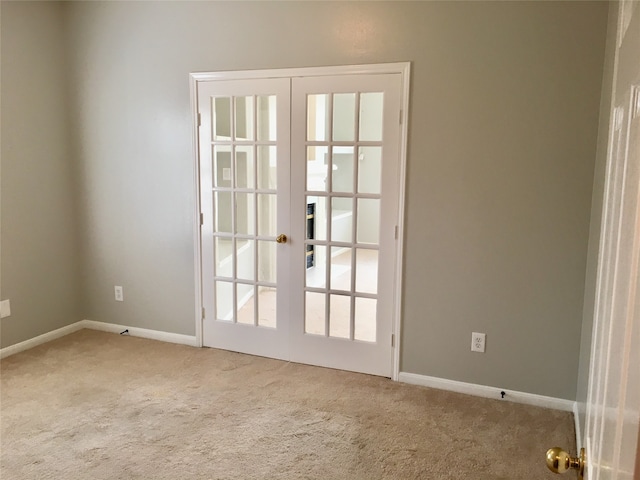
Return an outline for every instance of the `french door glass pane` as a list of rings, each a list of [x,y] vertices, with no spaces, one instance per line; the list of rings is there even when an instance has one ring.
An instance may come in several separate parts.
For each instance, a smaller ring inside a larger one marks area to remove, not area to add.
[[[326,286],[326,261],[327,259],[326,254],[327,246],[307,244],[307,250],[306,287],[323,288]],[[312,256],[311,261],[309,261],[309,256]]]
[[[307,96],[307,140],[312,141],[324,141],[328,139],[329,113],[328,114],[329,100],[329,94],[315,94]]]
[[[262,286],[258,286],[258,325],[263,327],[276,328],[276,316],[277,294],[276,288]]]
[[[250,189],[254,188],[254,169],[253,146],[236,146],[236,163],[235,167],[236,179],[236,187],[241,188],[246,188]]]
[[[367,244],[378,244],[379,240],[380,199],[365,199],[359,198],[358,203],[357,241],[357,242]]]
[[[255,296],[254,292],[255,288],[253,284],[248,284],[238,283],[236,287],[237,289],[237,305],[236,309],[237,315],[237,322],[245,324],[255,324]]]
[[[381,190],[381,177],[382,151],[382,147],[360,147],[358,158],[358,192],[363,193],[380,194]]]
[[[305,295],[305,333],[320,335],[325,335],[325,308],[326,296],[324,293],[306,292]]]
[[[354,177],[354,147],[333,147],[332,160],[332,191],[336,192],[353,193],[354,185],[353,179]]]
[[[257,183],[258,189],[265,190],[275,190],[277,187],[277,168],[276,170],[277,153],[276,146],[263,146],[257,146],[257,167],[258,179]]]
[[[237,276],[238,279],[249,280],[255,280],[255,240],[249,239],[236,239],[236,254]]]
[[[258,210],[258,236],[276,236],[277,222],[277,198],[276,194],[257,194]]]
[[[277,126],[276,119],[276,95],[269,95],[267,96],[257,96],[257,137],[258,141],[275,141],[276,139]]]
[[[383,104],[384,94],[379,91],[374,93],[362,93],[360,96],[360,112],[359,139],[362,141],[382,141],[383,121]]]
[[[213,97],[212,102],[212,111],[213,115],[212,128],[213,128],[212,135],[213,140],[229,140],[231,137],[231,97]]]
[[[352,248],[335,247],[331,247],[331,279],[330,290],[338,290],[351,291],[351,266]]]
[[[328,146],[309,146],[307,149],[307,191],[327,191],[327,187],[328,165],[329,161],[328,156]]]
[[[232,253],[233,247],[231,238],[221,237],[214,237],[215,264],[214,275],[220,277],[233,277],[233,260]]]
[[[307,196],[307,220],[306,231],[307,239],[313,239],[323,241],[327,239],[327,198],[323,196]],[[314,213],[309,213],[311,211]]]
[[[376,342],[376,327],[377,305],[377,300],[375,299],[356,297],[355,300],[354,325],[354,339],[362,341],[372,342]]]
[[[220,233],[232,233],[232,196],[231,192],[226,192],[214,192],[214,200],[215,232]]]
[[[232,174],[231,165],[231,145],[215,145],[213,148],[213,157],[214,187],[218,187],[227,188],[231,187],[231,178]]]
[[[253,130],[254,132],[253,125],[254,120],[253,109],[253,96],[248,96],[246,97],[235,97],[235,127],[236,125],[235,136],[236,140],[254,140]]]
[[[356,93],[343,93],[341,94],[334,94],[333,99],[333,141],[353,141],[355,136],[355,113]]]
[[[353,199],[349,197],[333,197],[331,204],[331,217],[332,221],[331,225],[331,241],[338,242],[352,242]]]
[[[236,223],[236,233],[246,235],[255,235],[255,230],[254,228],[255,224],[254,218],[255,213],[254,208],[254,193],[236,193],[236,215],[235,219]]]
[[[229,282],[217,281],[215,282],[216,298],[216,319],[222,321],[233,321],[233,283]]]
[[[378,265],[378,251],[370,249],[356,249],[356,291],[362,293],[377,294]]]
[[[351,300],[350,296],[332,294],[330,297],[330,327],[329,334],[331,337],[346,338],[350,337]]]
[[[275,284],[277,281],[277,244],[273,241],[261,241],[257,241],[258,260],[258,282],[272,283]]]

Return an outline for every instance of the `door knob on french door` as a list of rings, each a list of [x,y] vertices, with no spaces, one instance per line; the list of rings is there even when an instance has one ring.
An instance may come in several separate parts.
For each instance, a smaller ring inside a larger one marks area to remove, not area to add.
[[[286,243],[287,241],[287,237],[285,234],[281,234],[276,237],[277,244],[278,243]]]
[[[580,456],[575,458],[570,456],[567,452],[558,447],[555,447],[548,450],[546,454],[546,462],[548,467],[552,472],[560,474],[565,473],[570,469],[577,470],[578,478],[579,480],[583,480],[586,461],[586,456],[584,447],[580,451]]]

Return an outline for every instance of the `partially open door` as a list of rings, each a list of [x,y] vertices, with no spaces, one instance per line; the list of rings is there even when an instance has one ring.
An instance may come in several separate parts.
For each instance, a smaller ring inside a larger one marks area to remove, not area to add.
[[[640,5],[633,0],[618,3],[618,26],[612,101],[612,110],[605,184],[591,355],[584,456],[572,457],[558,450],[548,451],[547,460],[550,468],[560,474],[573,468],[590,480],[625,480],[640,479],[638,445],[640,434]]]

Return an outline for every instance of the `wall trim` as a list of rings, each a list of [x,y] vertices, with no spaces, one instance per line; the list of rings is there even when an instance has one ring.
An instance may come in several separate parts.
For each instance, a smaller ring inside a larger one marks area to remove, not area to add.
[[[128,329],[131,336],[144,338],[171,343],[193,346],[198,346],[196,336],[192,336],[147,329],[88,320],[82,320],[67,326],[52,331],[22,342],[0,349],[0,359],[22,352],[57,339],[83,329],[88,329],[113,333],[120,333],[126,329]]]
[[[57,339],[82,329],[81,322],[77,322],[46,333],[16,344],[0,349],[0,359],[25,351],[40,345]]]
[[[192,142],[194,158],[194,182],[195,206],[193,227],[194,269],[195,303],[195,329],[196,347],[203,347],[203,325],[204,317],[203,302],[202,279],[202,250],[201,227],[201,214],[200,167],[199,132],[199,119],[197,89],[198,85],[197,80],[193,75],[190,75],[190,96],[192,120],[191,124],[192,134]]]
[[[112,333],[120,333],[126,329],[128,329],[131,336],[172,343],[193,346],[198,346],[196,336],[192,336],[167,332],[115,324],[88,320],[77,322],[84,328]]]
[[[404,372],[399,372],[399,381],[406,383],[444,390],[486,398],[493,398],[501,401],[501,391],[506,393],[504,400],[512,402],[564,411],[573,412],[575,402],[571,400],[557,398],[528,393],[475,384]]]
[[[398,211],[398,235],[396,243],[396,269],[394,273],[395,287],[395,300],[392,330],[395,340],[392,361],[392,377],[393,381],[399,381],[401,361],[400,357],[402,345],[402,301],[404,288],[403,281],[405,230],[404,220],[407,208],[406,190],[407,182],[408,133],[409,123],[411,62],[397,64],[401,72],[402,84],[401,100],[402,110],[402,123],[400,131],[401,138],[399,148],[399,188]]]

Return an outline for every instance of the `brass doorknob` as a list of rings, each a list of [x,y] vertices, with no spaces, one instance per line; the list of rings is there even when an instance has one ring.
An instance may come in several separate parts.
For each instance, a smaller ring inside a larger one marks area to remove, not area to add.
[[[277,244],[278,243],[286,243],[287,241],[287,237],[285,234],[281,234],[276,237]]]
[[[586,462],[586,456],[584,447],[580,451],[580,456],[575,458],[570,456],[566,451],[558,447],[555,447],[548,450],[546,454],[546,462],[548,467],[552,472],[561,474],[566,472],[571,469],[577,470],[579,480],[582,480],[584,475],[584,470]]]

